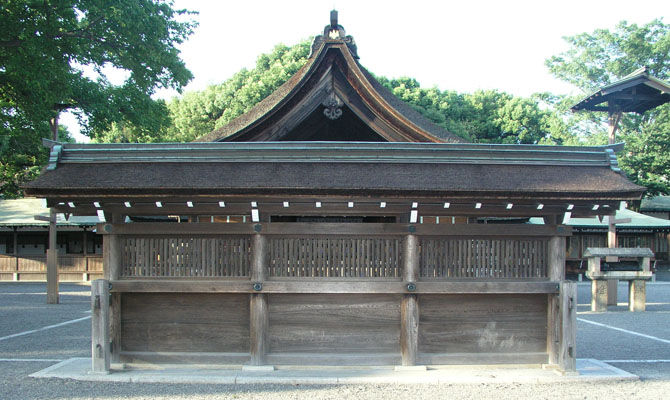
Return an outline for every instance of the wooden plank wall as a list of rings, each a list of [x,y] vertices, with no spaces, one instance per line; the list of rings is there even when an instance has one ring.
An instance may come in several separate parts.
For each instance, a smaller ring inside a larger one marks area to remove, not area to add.
[[[547,340],[547,295],[488,295],[478,294],[476,295],[419,295],[420,314],[419,331],[419,359],[427,363],[437,360],[442,363],[449,363],[449,354],[505,354],[513,356],[507,362],[524,362],[524,355],[541,355],[542,362],[546,362]],[[453,358],[459,362],[463,362],[463,358]]]
[[[249,352],[249,295],[221,294],[132,293],[121,295],[121,350],[143,352]]]
[[[353,353],[394,353],[399,355],[400,319],[400,295],[298,294],[274,295],[269,295],[269,315],[270,319],[269,330],[269,353],[338,353],[342,354]]]

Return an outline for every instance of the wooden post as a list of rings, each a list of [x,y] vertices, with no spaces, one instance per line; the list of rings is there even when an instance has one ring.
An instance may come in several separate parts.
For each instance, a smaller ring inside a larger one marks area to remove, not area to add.
[[[18,245],[18,234],[17,229],[15,226],[13,229],[13,254],[15,258],[15,271],[13,275],[13,280],[18,282],[19,278],[19,266]]]
[[[559,297],[560,319],[561,324],[558,363],[560,369],[565,372],[576,372],[576,315],[577,293],[577,285],[575,282],[563,281],[561,284]]]
[[[400,342],[402,362],[402,366],[413,366],[416,364],[418,349],[419,309],[417,294],[404,294],[401,303],[401,323]],[[405,284],[415,283],[418,279],[419,271],[419,241],[417,235],[409,234],[403,238],[403,279]]]
[[[109,315],[109,281],[105,280],[95,280],[91,286],[92,324],[92,372],[99,373],[108,373],[110,369],[110,333],[109,328],[110,324]]]
[[[561,324],[559,298],[559,294],[548,294],[547,322],[547,346],[548,360],[549,364],[558,364],[559,357],[560,329]],[[548,275],[550,280],[559,284],[565,279],[565,267],[566,237],[554,236],[550,238],[548,245]]]
[[[104,278],[109,282],[115,281],[120,278],[122,269],[122,248],[121,244],[122,238],[112,232],[112,234],[104,235],[103,240],[103,268]],[[109,314],[108,319],[109,329],[108,334],[111,345],[111,360],[115,362],[119,362],[121,347],[121,293],[113,293],[111,297],[111,306],[107,301],[107,311]],[[114,221],[116,216],[112,216],[111,220]]]
[[[548,256],[548,269],[549,267],[548,275],[551,281],[563,281],[565,278],[565,269],[566,247],[566,237],[552,236],[549,241]]]
[[[54,208],[50,208],[49,229],[49,245],[47,251],[47,304],[59,304],[58,272],[58,259],[57,236],[56,213]]]
[[[629,311],[634,312],[640,312],[646,310],[646,280],[629,280]]]
[[[122,262],[121,239],[118,235],[114,234],[104,235],[103,242],[103,264],[104,278],[111,281],[118,280],[121,274],[122,268]]]
[[[267,334],[269,327],[268,300],[267,295],[263,293],[251,293],[250,298],[250,364],[254,366],[264,365],[266,361],[267,347]],[[261,284],[260,288],[253,288],[261,292],[264,279],[267,261],[267,238],[263,235],[259,234],[255,234],[252,239],[251,248],[251,267],[250,276],[252,285]]]
[[[87,252],[87,233],[86,228],[83,229],[82,240],[82,253],[84,260],[84,265],[85,271],[87,271],[82,274],[82,281],[87,282],[89,278],[88,273],[89,270]]]

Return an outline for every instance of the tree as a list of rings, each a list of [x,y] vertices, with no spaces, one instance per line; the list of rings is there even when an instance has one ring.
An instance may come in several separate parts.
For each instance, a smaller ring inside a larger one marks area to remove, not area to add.
[[[517,97],[495,90],[477,91],[471,94],[461,94],[451,91],[441,91],[437,88],[423,89],[417,80],[409,78],[388,79],[384,77],[378,77],[379,82],[389,89],[395,96],[404,101],[436,124],[459,136],[478,143],[521,143],[528,144],[537,143],[551,132],[554,126],[550,123],[552,114],[539,108],[537,101],[527,98]]]
[[[585,95],[622,78],[641,67],[646,66],[651,75],[666,81],[670,78],[670,26],[657,19],[641,26],[623,21],[617,25],[614,31],[603,29],[564,38],[572,47],[567,51],[545,61],[553,75],[582,89]],[[661,193],[670,194],[670,169],[668,165],[667,154],[670,138],[670,127],[667,122],[670,118],[670,107],[666,105],[649,111],[642,115],[624,114],[617,134],[619,139],[626,142],[626,148],[618,157],[623,169],[633,181],[648,188],[647,196]],[[578,143],[606,144],[606,113],[582,112],[577,117],[568,115],[568,105],[574,104],[579,99],[575,97],[555,100],[556,112],[564,116],[570,131]]]
[[[44,159],[44,150],[36,152],[31,146],[50,134],[57,125],[57,116],[64,110],[72,110],[78,116],[86,134],[93,137],[116,124],[128,123],[145,132],[157,131],[170,124],[166,103],[150,99],[157,88],[173,88],[180,91],[192,77],[174,46],[181,43],[192,33],[195,23],[186,19],[191,13],[185,10],[172,10],[172,3],[160,0],[53,0],[28,1],[5,0],[0,10],[0,129],[2,153],[25,154],[24,163],[15,164],[4,158],[0,168],[2,187],[14,187],[35,175],[34,171]],[[121,85],[114,85],[110,74],[126,76]],[[19,195],[17,191],[8,189],[1,194],[6,197]],[[24,171],[11,176],[5,171]]]

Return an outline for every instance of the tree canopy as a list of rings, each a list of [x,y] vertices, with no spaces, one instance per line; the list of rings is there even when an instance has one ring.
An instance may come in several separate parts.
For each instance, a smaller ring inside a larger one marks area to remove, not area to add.
[[[623,21],[612,31],[603,29],[564,38],[571,46],[566,52],[549,58],[546,62],[551,72],[557,77],[573,84],[588,94],[607,84],[615,82],[641,67],[646,66],[651,75],[666,81],[670,78],[670,26],[657,19],[641,26]],[[633,181],[648,188],[648,195],[663,193],[670,194],[670,162],[668,154],[670,147],[670,105],[666,104],[641,115],[629,113],[622,116],[616,140],[626,142],[625,151],[618,155],[621,167]],[[558,134],[555,138],[549,137],[549,142],[565,143],[566,140],[578,143],[603,144],[607,142],[607,114],[600,112],[582,112],[570,115],[568,108],[579,100],[580,96],[570,97],[555,97],[550,100],[556,113],[567,122],[568,131]]]
[[[151,95],[159,88],[173,88],[180,91],[192,77],[175,46],[181,43],[191,34],[195,24],[188,19],[190,11],[172,9],[172,3],[160,0],[5,0],[0,8],[0,140],[2,159],[0,167],[0,183],[3,197],[17,196],[19,184],[35,176],[37,169],[45,160],[46,152],[39,143],[41,138],[50,136],[50,125],[54,127],[59,112],[71,109],[80,120],[86,134],[93,137],[108,130],[114,123],[130,122],[137,129],[147,133],[158,131],[171,123],[165,102],[152,100]],[[123,84],[113,84],[112,74],[125,76]]]

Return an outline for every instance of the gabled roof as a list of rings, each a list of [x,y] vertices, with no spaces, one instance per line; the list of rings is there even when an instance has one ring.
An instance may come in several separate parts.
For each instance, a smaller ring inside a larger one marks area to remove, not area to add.
[[[648,198],[644,198],[641,202],[640,211],[652,212],[656,211],[661,212],[666,211],[670,211],[670,196],[659,195],[654,197]]]
[[[38,198],[24,198],[22,199],[0,200],[0,227],[7,226],[41,226],[48,227],[49,222],[41,220],[36,220],[34,216],[49,217],[49,210],[46,206],[46,200]],[[97,217],[81,216],[72,216],[66,220],[62,214],[57,214],[57,226],[95,226],[99,221]]]
[[[645,66],[618,81],[603,87],[585,98],[570,108],[574,111],[582,110],[597,111],[608,111],[635,112],[641,114],[648,110],[656,107],[670,101],[670,84],[654,77],[649,74]],[[602,106],[602,104],[608,102],[608,106]]]
[[[617,229],[622,231],[629,230],[640,230],[642,229],[661,232],[665,232],[670,231],[670,220],[661,219],[642,214],[626,209],[620,209],[616,211],[615,219],[630,219],[630,222],[618,223],[616,225]],[[605,231],[608,229],[609,223],[607,219],[600,219],[596,217],[590,217],[586,218],[570,218],[566,224],[574,228],[583,229],[596,229]],[[529,219],[531,224],[543,224],[542,218],[534,218]]]
[[[360,65],[353,38],[346,35],[342,26],[337,24],[337,12],[331,15],[331,23],[324,28],[324,34],[316,37],[312,45],[312,53],[306,65],[279,88],[247,112],[224,126],[198,139],[201,142],[228,141],[290,141],[321,140],[412,142],[436,142],[463,143],[467,141],[436,125],[396,97]],[[335,134],[349,136],[331,138]]]

